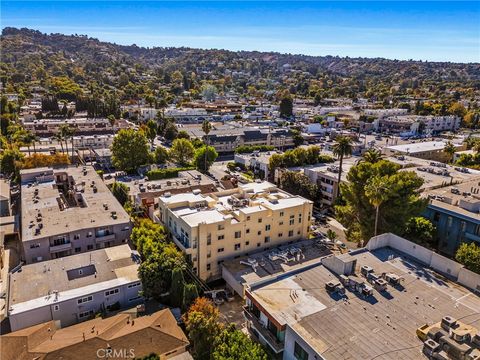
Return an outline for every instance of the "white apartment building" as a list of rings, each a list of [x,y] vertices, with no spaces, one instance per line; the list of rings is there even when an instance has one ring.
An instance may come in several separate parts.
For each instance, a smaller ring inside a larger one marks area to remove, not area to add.
[[[133,307],[144,300],[141,295],[142,285],[138,277],[138,269],[140,262],[140,257],[137,253],[132,251],[128,245],[124,245],[72,256],[24,266],[19,271],[13,272],[10,276],[10,285],[8,297],[8,314],[12,331],[43,323],[52,320],[59,321],[60,328],[93,318],[97,312],[108,312],[120,309]]]
[[[221,278],[221,265],[224,260],[275,247],[279,245],[308,238],[309,228],[313,204],[310,200],[284,192],[269,182],[256,182],[238,186],[238,188],[204,195],[197,191],[177,195],[164,194],[159,199],[159,209],[154,215],[154,221],[162,223],[171,231],[174,241],[192,263],[194,270],[200,278],[208,281]]]
[[[261,175],[263,179],[267,180],[270,174],[269,169],[269,163],[270,157],[274,154],[281,154],[281,152],[271,151],[267,152],[257,152],[241,154],[235,154],[234,159],[235,163],[243,164],[247,169],[251,169],[255,173]]]
[[[58,169],[46,168],[38,168],[21,171],[21,237],[25,262],[30,263],[43,261],[121,244],[127,241],[131,232],[130,217],[91,166],[83,167],[67,167]]]
[[[455,131],[459,129],[461,122],[461,118],[456,116],[426,116],[407,115],[403,116],[391,116],[375,120],[374,123],[375,130],[384,132],[399,133],[406,133],[415,134],[420,132],[420,130],[427,134],[436,133],[444,131]]]

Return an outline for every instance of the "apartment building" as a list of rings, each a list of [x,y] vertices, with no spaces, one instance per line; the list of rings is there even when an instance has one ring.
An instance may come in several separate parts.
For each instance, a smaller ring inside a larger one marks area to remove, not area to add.
[[[174,241],[181,250],[185,252],[195,271],[200,278],[208,281],[220,278],[223,260],[275,247],[279,245],[308,238],[308,235],[313,203],[299,196],[294,196],[285,192],[268,182],[256,182],[242,185],[234,189],[203,195],[198,191],[176,195],[164,194],[159,199],[159,209],[154,215],[154,220],[163,224],[171,231]]]
[[[105,319],[97,318],[64,328],[58,328],[55,322],[51,321],[1,336],[2,360],[30,359],[62,359],[77,360],[107,358],[119,359],[132,358],[143,358],[153,353],[157,354],[161,359],[191,360],[192,358],[187,349],[189,342],[172,313],[169,309],[164,309],[147,316],[139,316],[135,313],[125,312]]]
[[[250,333],[280,358],[286,360],[388,359],[398,358],[405,359],[449,358],[445,351],[463,355],[453,358],[474,359],[479,349],[480,340],[477,335],[475,341],[463,337],[460,331],[457,336],[452,336],[455,326],[446,329],[446,334],[438,327],[427,333],[423,332],[426,328],[445,319],[467,319],[470,326],[479,329],[480,319],[475,315],[480,307],[480,299],[473,293],[480,280],[480,276],[466,269],[461,265],[418,245],[392,234],[383,234],[370,240],[365,248],[338,255],[327,255],[315,262],[273,273],[251,283],[245,291],[246,303],[244,313]],[[428,344],[427,339],[434,340],[434,352],[440,352],[438,357],[427,357]],[[440,336],[450,337],[443,350],[436,342]]]
[[[45,168],[37,168],[20,171],[21,181],[21,238],[24,252],[23,257],[27,264],[61,257],[125,243],[128,239],[131,231],[131,225],[129,216],[95,171],[90,165],[85,167]]]
[[[113,127],[107,118],[77,118],[65,119],[61,118],[37,119],[30,119],[24,118],[22,124],[26,130],[31,132],[39,136],[50,136],[57,133],[62,125],[66,124],[76,129],[76,134],[82,134],[86,135],[98,133],[99,134],[112,133],[116,130],[126,128],[128,128],[128,123],[125,121],[117,121]]]
[[[141,295],[142,285],[138,277],[138,269],[140,261],[139,255],[131,250],[129,245],[125,244],[120,246],[109,248],[24,266],[19,271],[13,272],[10,276],[10,285],[8,297],[8,314],[12,331],[54,320],[59,322],[61,327],[69,326],[79,322],[93,318],[99,312],[107,313],[126,307],[133,307],[143,301]]]
[[[234,159],[235,163],[242,164],[245,168],[250,169],[260,176],[263,179],[267,180],[270,176],[269,167],[269,163],[270,157],[274,154],[281,154],[281,152],[273,151],[266,152],[257,152],[241,154],[235,154]]]
[[[421,132],[428,133],[428,134],[437,133],[444,131],[455,131],[459,129],[461,122],[461,118],[453,115],[445,116],[426,116],[407,115],[403,116],[391,116],[384,118],[380,118],[374,122],[376,130],[378,131],[394,133],[411,133],[413,134]]]
[[[473,242],[480,246],[480,176],[473,180],[450,186],[430,190],[425,193],[429,200],[424,216],[431,220],[437,229],[436,234],[436,238],[439,251],[453,257],[457,249],[464,242],[468,243]]]

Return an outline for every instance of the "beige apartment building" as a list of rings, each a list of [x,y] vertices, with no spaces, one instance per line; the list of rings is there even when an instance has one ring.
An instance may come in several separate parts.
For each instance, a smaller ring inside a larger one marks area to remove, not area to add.
[[[284,192],[269,182],[257,182],[241,185],[237,188],[205,195],[198,191],[173,195],[166,193],[159,198],[159,208],[154,215],[154,220],[163,224],[171,231],[174,241],[192,263],[194,270],[200,278],[210,281],[221,277],[221,265],[224,260],[238,257],[299,240],[308,238],[309,228],[313,204],[310,200]]]
[[[57,168],[38,168],[21,171],[21,237],[25,262],[31,263],[53,259],[126,243],[131,232],[131,225],[129,216],[99,176],[91,166],[79,167],[71,167]]]

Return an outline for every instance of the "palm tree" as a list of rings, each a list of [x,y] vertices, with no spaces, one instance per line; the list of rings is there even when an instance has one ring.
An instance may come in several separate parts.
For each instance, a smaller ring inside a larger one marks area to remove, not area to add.
[[[339,194],[340,184],[341,180],[343,161],[344,156],[348,156],[352,154],[352,138],[345,136],[338,136],[335,141],[335,143],[333,146],[333,154],[339,158],[339,171],[338,176],[337,197]]]
[[[375,221],[374,236],[377,235],[379,215],[379,211],[380,207],[384,201],[388,199],[389,191],[388,178],[378,176],[374,176],[368,180],[365,186],[365,194],[369,200],[369,201],[375,208],[376,213],[375,217]]]
[[[59,132],[53,136],[53,140],[54,139],[60,143],[62,151],[62,153],[65,153],[63,143],[63,139],[64,139],[63,135]]]
[[[368,150],[363,154],[363,158],[362,161],[367,162],[372,164],[376,163],[382,159],[382,155],[381,151],[377,149],[372,148]]]
[[[452,162],[453,160],[453,156],[456,151],[456,147],[454,145],[451,141],[448,141],[445,145],[443,149],[443,153],[444,151],[448,156],[448,162]]]
[[[202,124],[202,130],[205,134],[206,138],[206,146],[207,148],[209,144],[208,134],[211,132],[212,127],[211,123],[207,120],[204,120]],[[206,147],[205,152],[204,166],[205,172],[207,168],[207,154],[208,152]]]
[[[70,131],[71,133],[70,126],[70,125],[65,123],[60,126],[59,132],[63,141],[65,141],[65,150],[68,156],[68,139],[70,136]],[[62,144],[62,148],[63,150],[63,146]]]
[[[26,146],[27,146],[28,152],[29,157],[30,155],[30,146],[35,146],[35,136],[29,131],[25,132],[21,138],[21,142]]]

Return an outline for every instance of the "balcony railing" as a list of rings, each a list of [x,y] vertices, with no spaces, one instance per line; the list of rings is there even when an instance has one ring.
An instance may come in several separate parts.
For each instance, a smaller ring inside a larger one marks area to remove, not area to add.
[[[251,313],[247,307],[243,307],[244,311],[245,319],[246,317],[249,329],[252,325],[261,335],[277,354],[284,350],[284,343],[279,341],[259,320],[256,316]]]
[[[72,244],[70,243],[65,243],[63,244],[62,244],[50,246],[50,253],[54,253],[63,251],[68,250],[69,250],[72,248]]]
[[[99,242],[103,242],[115,240],[115,234],[113,233],[109,233],[111,234],[103,234],[100,236],[96,235],[96,237],[95,239],[97,243]]]

